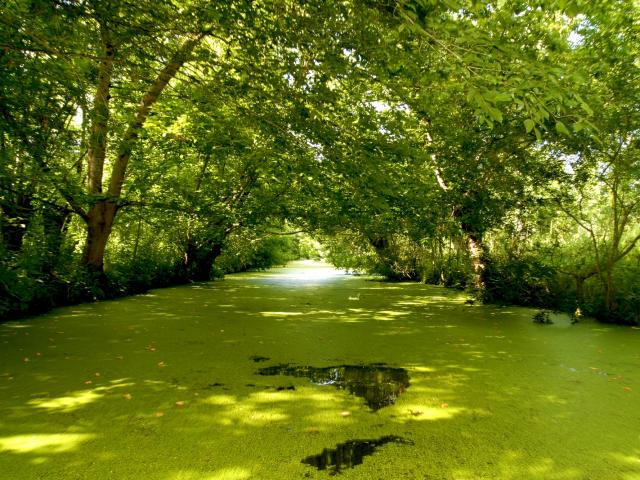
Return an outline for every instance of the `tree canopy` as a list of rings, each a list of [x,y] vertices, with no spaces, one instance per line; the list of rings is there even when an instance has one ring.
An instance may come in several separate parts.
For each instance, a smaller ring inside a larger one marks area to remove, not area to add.
[[[593,314],[609,320],[639,323],[640,163],[639,59],[640,10],[633,0],[590,2],[583,0],[339,0],[319,1],[271,0],[212,2],[197,0],[128,1],[118,0],[9,0],[0,6],[0,280],[1,312],[13,315],[70,301],[106,297],[164,284],[207,279],[228,270],[265,267],[293,256],[312,254],[310,237],[324,244],[324,255],[339,266],[463,287],[486,300],[531,304]]]

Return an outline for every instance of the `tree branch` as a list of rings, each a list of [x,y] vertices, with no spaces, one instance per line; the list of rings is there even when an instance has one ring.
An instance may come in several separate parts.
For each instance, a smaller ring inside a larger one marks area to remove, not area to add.
[[[139,134],[143,127],[152,107],[156,102],[163,91],[189,57],[192,52],[207,33],[203,32],[194,37],[187,40],[183,44],[161,71],[142,99],[134,118],[129,124],[121,142],[119,150],[113,169],[108,192],[110,196],[118,197],[121,193],[127,167],[135,144]]]

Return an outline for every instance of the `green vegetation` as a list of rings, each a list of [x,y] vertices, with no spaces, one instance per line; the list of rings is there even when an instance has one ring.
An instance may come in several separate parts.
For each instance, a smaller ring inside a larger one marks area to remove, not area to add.
[[[638,376],[640,312],[640,1],[624,0],[2,0],[0,12],[0,478],[12,479],[272,480],[340,476],[346,479],[640,480]]]
[[[0,324],[0,470],[12,480],[89,478],[93,480],[220,480],[334,478],[304,463],[304,459],[353,440],[401,437],[406,443],[386,443],[354,469],[344,468],[338,477],[347,480],[392,479],[599,480],[639,478],[638,412],[640,341],[637,328],[604,325],[587,320],[571,326],[567,315],[550,315],[555,324],[542,326],[530,321],[536,309],[465,304],[465,293],[415,282],[391,283],[323,268],[291,267],[264,272],[233,274],[221,282],[174,287],[120,300],[58,309],[29,322],[17,321]],[[282,364],[317,367],[377,363],[406,369],[409,384],[392,403],[373,410],[362,396],[292,374],[259,376],[258,372]]]
[[[126,295],[156,287],[209,279],[230,272],[282,264],[293,258],[318,256],[314,242],[322,242],[326,258],[339,267],[466,289],[481,301],[585,313],[609,322],[640,324],[640,82],[640,9],[637,1],[341,0],[322,1],[272,0],[211,2],[202,0],[8,0],[0,8],[0,316],[7,318],[48,310],[53,306]]]

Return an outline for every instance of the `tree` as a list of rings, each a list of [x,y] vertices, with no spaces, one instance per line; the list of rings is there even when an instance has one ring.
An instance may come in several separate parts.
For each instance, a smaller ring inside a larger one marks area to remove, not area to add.
[[[584,298],[583,290],[585,281],[594,276],[598,278],[604,290],[604,306],[607,313],[612,313],[616,310],[614,272],[617,264],[633,251],[640,240],[640,190],[637,182],[640,177],[640,140],[638,136],[640,117],[637,110],[638,86],[636,81],[640,72],[637,62],[640,34],[634,20],[640,13],[636,4],[625,1],[619,3],[614,10],[601,6],[593,6],[576,30],[575,59],[593,73],[586,99],[600,114],[593,120],[594,130],[573,147],[573,187],[558,195],[558,201],[563,212],[588,236],[592,259],[572,273],[576,283],[578,308],[583,308]]]

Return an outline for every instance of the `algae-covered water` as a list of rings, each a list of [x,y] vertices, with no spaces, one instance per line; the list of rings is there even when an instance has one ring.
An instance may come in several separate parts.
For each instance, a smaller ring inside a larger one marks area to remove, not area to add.
[[[640,330],[585,322],[572,326],[566,318],[554,316],[554,325],[534,325],[532,309],[466,305],[462,293],[414,283],[384,283],[363,277],[349,276],[321,264],[297,264],[270,272],[230,275],[224,281],[165,289],[122,300],[59,309],[50,314],[18,322],[0,324],[0,479],[110,479],[217,480],[329,478],[334,475],[347,479],[463,479],[640,480]]]

